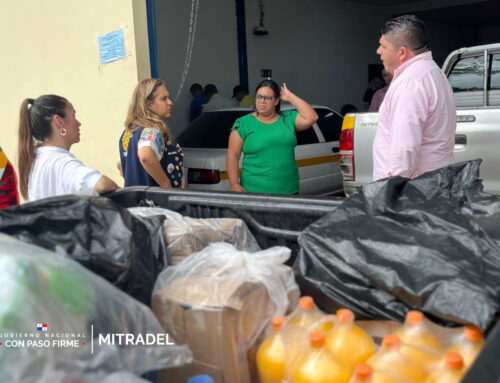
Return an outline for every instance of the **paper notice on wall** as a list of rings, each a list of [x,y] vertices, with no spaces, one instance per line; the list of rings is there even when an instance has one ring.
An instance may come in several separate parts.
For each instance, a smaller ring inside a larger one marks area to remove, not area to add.
[[[98,36],[98,40],[101,64],[102,64],[122,59],[126,57],[125,47],[124,40],[124,34],[122,29],[118,29],[120,30],[113,31],[103,35]]]

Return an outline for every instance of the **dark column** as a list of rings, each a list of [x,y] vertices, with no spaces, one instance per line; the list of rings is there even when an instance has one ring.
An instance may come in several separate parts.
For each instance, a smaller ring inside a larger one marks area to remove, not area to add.
[[[159,78],[158,52],[157,45],[156,20],[155,5],[155,0],[146,0],[147,18],[148,32],[149,48],[150,58],[151,78]]]
[[[247,55],[246,34],[245,11],[245,4],[244,0],[235,0],[236,6],[237,33],[238,49],[239,78],[239,83],[248,90],[248,74]]]

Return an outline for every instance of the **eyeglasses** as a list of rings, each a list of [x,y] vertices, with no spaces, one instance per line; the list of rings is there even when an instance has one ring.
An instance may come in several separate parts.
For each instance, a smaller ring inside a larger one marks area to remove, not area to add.
[[[255,97],[256,100],[259,101],[263,101],[267,102],[271,101],[274,97],[275,96],[264,96],[257,94]]]

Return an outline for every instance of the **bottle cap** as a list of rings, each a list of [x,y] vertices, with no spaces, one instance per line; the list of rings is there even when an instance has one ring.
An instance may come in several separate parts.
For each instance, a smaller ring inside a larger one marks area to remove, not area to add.
[[[192,377],[188,379],[187,383],[214,383],[213,378],[208,375],[201,374]]]
[[[311,347],[321,347],[324,345],[325,339],[325,334],[322,332],[316,331],[318,332],[313,332],[309,335]]]
[[[348,309],[341,309],[336,312],[337,320],[341,323],[350,323],[354,321],[354,315],[352,311]]]
[[[307,311],[312,309],[314,304],[313,299],[312,297],[308,296],[304,296],[299,299],[299,305],[302,310],[306,310]]]
[[[461,370],[463,367],[463,360],[462,356],[458,353],[452,352],[448,352],[445,356],[445,363],[448,368],[454,370]]]
[[[363,382],[365,381],[369,381],[373,373],[373,367],[368,364],[364,363],[360,363],[358,364],[357,364],[354,371],[356,379]]]
[[[474,325],[467,325],[464,330],[464,332],[465,338],[471,341],[478,341],[482,339],[483,339],[483,335],[479,327],[478,327]]]
[[[285,323],[286,319],[285,317],[274,317],[271,322],[271,323],[273,330],[277,331],[281,330],[283,323]]]
[[[383,348],[387,350],[398,350],[400,346],[400,340],[397,336],[392,334],[389,334],[384,336],[382,343]]]
[[[423,323],[424,319],[424,317],[423,313],[419,311],[413,310],[414,311],[409,311],[406,316],[406,321],[409,325],[416,326],[417,326]]]

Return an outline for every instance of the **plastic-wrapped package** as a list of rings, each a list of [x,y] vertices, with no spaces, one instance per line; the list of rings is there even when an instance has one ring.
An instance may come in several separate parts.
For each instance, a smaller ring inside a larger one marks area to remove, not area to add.
[[[352,373],[357,364],[365,362],[376,352],[375,344],[371,336],[355,324],[354,319],[354,314],[349,309],[340,309],[337,313],[337,324],[326,334],[326,347],[336,354],[344,366]]]
[[[460,334],[457,334],[451,342],[452,346],[446,351],[451,352],[457,352],[462,355],[465,368],[468,369],[472,365],[474,361],[481,351],[485,344],[485,340],[481,331],[477,326],[471,325],[467,325]]]
[[[163,226],[164,234],[167,246],[167,255],[169,264],[177,264],[193,253],[200,251],[211,243],[224,242],[232,244],[239,250],[253,252],[261,250],[254,237],[248,228],[245,222],[239,219],[231,218],[214,218],[200,219],[185,217],[175,212],[166,209],[150,207],[134,207],[128,209],[131,213],[137,216],[147,217],[155,215],[161,215],[166,217]]]
[[[343,202],[336,210],[320,219],[305,229],[298,240],[301,248],[294,264],[295,274],[302,293],[313,295],[318,306],[327,312],[333,312],[342,307],[349,308],[361,319],[383,318],[403,321],[407,312],[412,309],[422,311],[445,324],[472,323],[485,330],[493,323],[500,310],[500,224],[500,197],[483,193],[479,177],[479,160],[455,164],[427,173],[411,180],[400,177],[393,177],[366,185]]]
[[[325,347],[325,335],[323,331],[309,333],[310,345],[302,354],[299,358],[291,373],[292,377],[291,381],[294,383],[321,383],[325,382],[334,383],[347,383],[350,379],[351,373],[342,363],[332,351]]]
[[[7,209],[0,210],[0,231],[23,241],[66,255],[75,260],[140,301],[149,306],[152,291],[157,275],[166,265],[166,251],[162,230],[163,217],[154,217],[154,219],[139,219],[131,214],[124,208],[107,198],[70,195],[65,195],[35,201]]]
[[[315,330],[326,332],[332,329],[333,325],[322,311],[317,308],[312,297],[308,296],[304,296],[299,299],[299,304],[295,311],[291,314],[287,320],[289,325],[294,325],[302,327],[311,331]]]
[[[1,380],[7,382],[48,382],[52,383],[67,382],[102,382],[115,372],[129,372],[131,377],[171,366],[179,366],[191,361],[191,351],[184,345],[174,345],[158,322],[151,310],[68,257],[20,241],[0,233],[0,343],[0,362]]]
[[[420,311],[412,310],[407,313],[404,325],[394,332],[406,346],[401,347],[401,352],[416,364],[417,364],[428,373],[434,370],[443,357],[444,353],[444,349],[443,345],[438,338],[433,332],[429,322]]]
[[[257,338],[262,335],[265,327],[274,316],[283,316],[291,306],[296,307],[299,293],[291,268],[282,264],[290,257],[290,250],[283,247],[275,247],[255,253],[241,252],[231,245],[224,243],[214,243],[199,252],[193,254],[177,265],[166,268],[158,277],[152,300],[153,310],[167,331],[177,343],[187,342],[193,352],[194,363],[188,372],[205,373],[213,377],[216,383],[230,381],[234,383],[250,382],[256,372],[255,365],[255,357],[257,346]],[[185,371],[179,371],[178,375],[165,376],[166,381],[182,381],[185,377]]]

